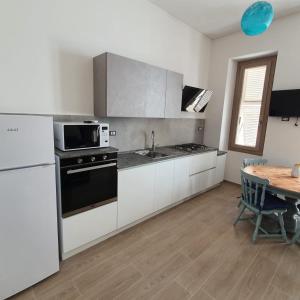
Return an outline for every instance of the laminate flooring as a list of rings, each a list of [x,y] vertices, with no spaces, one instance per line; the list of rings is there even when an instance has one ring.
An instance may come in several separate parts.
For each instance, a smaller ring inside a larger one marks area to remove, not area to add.
[[[61,263],[61,271],[40,283],[11,299],[35,300],[66,299],[72,300],[109,299],[131,300],[136,299],[196,300],[229,299],[300,299],[300,249],[298,245],[289,245],[273,240],[258,239],[256,245],[250,241],[254,225],[241,221],[235,228],[232,224],[238,212],[237,206],[240,189],[237,185],[224,182],[221,186],[196,197],[131,228]]]

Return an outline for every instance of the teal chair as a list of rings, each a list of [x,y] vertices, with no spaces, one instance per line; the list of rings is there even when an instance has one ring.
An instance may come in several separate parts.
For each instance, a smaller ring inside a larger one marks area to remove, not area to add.
[[[300,230],[298,230],[294,235],[291,241],[292,244],[295,244],[297,241],[299,244],[300,234]]]
[[[265,159],[258,158],[258,159],[249,158],[245,158],[244,160],[243,158],[243,164],[242,162],[243,168],[246,168],[248,166],[260,165],[264,165],[267,164],[267,160]],[[239,208],[241,205],[241,201],[239,201],[238,206]],[[239,199],[241,198],[240,196]]]
[[[287,242],[287,237],[284,225],[283,215],[287,210],[290,204],[283,200],[269,193],[266,193],[266,189],[269,183],[268,179],[262,179],[252,175],[245,173],[242,168],[241,173],[241,180],[242,192],[241,205],[240,212],[234,224],[235,226],[239,221],[248,220],[252,221],[255,225],[255,229],[252,237],[252,241],[255,242],[258,236],[261,237],[281,238]],[[272,214],[279,218],[278,219],[280,226],[281,230],[281,234],[271,234],[261,227],[261,223],[263,216],[270,215]],[[247,209],[255,215],[247,218],[241,217],[246,209]]]
[[[248,166],[260,165],[264,165],[268,162],[267,161],[266,159],[257,158],[259,159],[245,158],[243,161],[243,168],[247,167]]]

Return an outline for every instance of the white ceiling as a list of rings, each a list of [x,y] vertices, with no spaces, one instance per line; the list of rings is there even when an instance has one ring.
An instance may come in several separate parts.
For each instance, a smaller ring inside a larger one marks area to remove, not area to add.
[[[256,1],[254,0],[177,0],[149,0],[153,3],[165,10],[165,11],[201,32],[212,38],[216,38],[221,37],[239,30],[240,19],[245,9]],[[276,18],[288,15],[296,12],[300,12],[300,0],[268,0],[274,7]]]

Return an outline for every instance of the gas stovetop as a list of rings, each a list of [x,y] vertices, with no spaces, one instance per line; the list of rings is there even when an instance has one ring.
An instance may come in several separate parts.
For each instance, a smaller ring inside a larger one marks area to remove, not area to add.
[[[189,144],[185,144],[175,145],[174,148],[181,151],[190,152],[207,151],[211,149],[211,148],[207,146],[202,144],[188,143]]]

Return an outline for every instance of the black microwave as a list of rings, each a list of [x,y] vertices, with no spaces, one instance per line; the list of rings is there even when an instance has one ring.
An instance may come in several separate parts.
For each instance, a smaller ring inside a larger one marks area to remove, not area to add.
[[[109,125],[102,123],[95,123],[73,122],[54,122],[54,133],[55,147],[63,151],[67,151],[83,149],[109,147]]]

